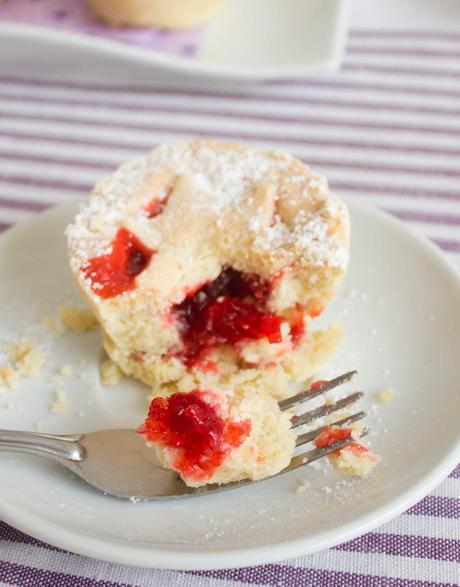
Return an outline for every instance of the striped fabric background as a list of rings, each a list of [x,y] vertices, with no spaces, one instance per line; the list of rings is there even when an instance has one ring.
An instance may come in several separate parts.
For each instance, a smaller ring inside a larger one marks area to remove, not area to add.
[[[212,136],[226,140],[240,140],[257,146],[285,148],[329,177],[332,187],[342,196],[352,195],[387,210],[437,243],[460,269],[460,32],[355,30],[351,34],[343,71],[335,75],[264,84],[253,88],[195,89],[180,86],[138,87],[130,89],[94,83],[47,82],[11,77],[0,77],[0,229],[4,229],[57,202],[84,195],[95,180],[124,161],[159,143],[194,136]],[[396,520],[367,535],[330,550],[280,564],[230,571],[179,573],[136,569],[90,560],[43,545],[0,522],[0,585],[67,587],[116,587],[164,585],[174,587],[261,585],[284,587],[319,586],[406,587],[460,584],[460,466],[433,493]]]

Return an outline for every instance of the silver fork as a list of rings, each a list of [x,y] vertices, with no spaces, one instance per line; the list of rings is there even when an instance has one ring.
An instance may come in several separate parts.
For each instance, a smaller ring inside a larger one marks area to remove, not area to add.
[[[113,429],[73,435],[54,435],[28,432],[0,430],[0,451],[45,457],[65,466],[92,486],[108,494],[122,498],[134,498],[150,500],[208,494],[245,486],[255,482],[248,480],[221,485],[208,485],[198,488],[189,488],[174,471],[162,467],[156,458],[155,451],[148,447],[143,437],[134,430],[124,429]],[[350,380],[357,372],[351,371],[279,402],[280,409],[284,411],[301,406],[305,403]],[[362,397],[362,392],[354,392],[332,404],[325,403],[318,408],[291,417],[293,428],[298,431],[303,426],[319,418],[333,414],[351,405]],[[325,448],[314,448],[293,457],[289,465],[274,477],[281,475],[319,459],[354,442],[351,437],[333,443]],[[296,446],[302,446],[314,440],[324,427],[320,426],[314,430],[298,434]],[[365,411],[360,411],[333,423],[334,426],[344,426],[360,420],[366,415]],[[360,435],[367,434],[365,428]]]

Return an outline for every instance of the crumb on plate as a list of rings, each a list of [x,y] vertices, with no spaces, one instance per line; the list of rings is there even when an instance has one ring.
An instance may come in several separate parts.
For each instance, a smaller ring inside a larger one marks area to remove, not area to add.
[[[328,458],[333,468],[342,473],[363,478],[367,477],[374,468],[381,460],[379,456],[370,452],[366,446],[358,443],[353,443],[340,450],[330,454]]]
[[[67,396],[65,392],[62,388],[57,388],[54,393],[54,398],[50,404],[49,411],[54,414],[67,412],[69,408],[69,402]]]
[[[17,382],[17,371],[13,367],[9,365],[4,366],[0,367],[0,386],[5,386],[12,389],[16,386]]]
[[[308,479],[304,479],[300,481],[296,489],[296,493],[298,494],[302,494],[304,493],[310,488],[311,484],[309,480]]]
[[[351,442],[345,446],[334,451],[327,455],[329,461],[333,468],[342,473],[353,476],[366,477],[381,460],[379,456],[370,452],[367,446],[355,441],[355,438],[360,436],[359,429],[342,426],[325,426],[317,436],[314,441],[315,446],[320,449],[326,449],[331,447],[336,443],[343,441]]]
[[[45,357],[39,348],[31,346],[28,342],[21,341],[19,342],[10,342],[5,344],[5,349],[10,359],[13,363],[19,375],[27,377],[34,377],[39,375],[45,363]]]
[[[59,313],[61,322],[64,327],[77,333],[83,333],[93,329],[98,326],[97,320],[91,311],[87,309],[73,306],[64,306],[59,309]]]
[[[59,374],[64,377],[67,377],[71,375],[72,373],[72,367],[69,365],[62,365],[59,370]]]
[[[393,388],[387,388],[382,390],[377,394],[377,398],[379,402],[384,403],[388,403],[392,402],[395,398],[396,396],[396,392]]]

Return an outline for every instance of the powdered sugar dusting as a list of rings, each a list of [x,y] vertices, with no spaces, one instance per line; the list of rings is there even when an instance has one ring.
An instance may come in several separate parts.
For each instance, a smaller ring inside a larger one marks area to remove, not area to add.
[[[274,162],[268,158],[265,153],[250,149],[241,150],[223,149],[215,149],[212,144],[203,143],[200,147],[196,149],[196,143],[186,143],[178,145],[162,145],[151,153],[149,160],[150,166],[170,169],[179,175],[190,174],[213,197],[209,205],[214,207],[217,211],[239,199],[246,194],[250,193],[252,185],[267,181],[267,177]]]
[[[222,226],[222,214],[230,208],[241,208],[242,218],[254,237],[253,241],[260,250],[276,255],[278,251],[290,250],[290,262],[297,259],[316,266],[334,267],[345,270],[348,260],[348,240],[331,232],[330,227],[335,222],[347,228],[348,220],[346,207],[330,191],[326,180],[311,173],[307,168],[287,154],[279,152],[265,152],[234,146],[223,146],[207,141],[194,141],[176,145],[161,145],[144,158],[125,164],[111,176],[98,183],[67,232],[71,254],[71,263],[74,270],[82,269],[91,257],[110,253],[112,241],[116,231],[129,216],[149,222],[139,211],[144,205],[137,196],[149,174],[165,174],[190,177],[200,193],[205,193],[205,198],[191,198],[187,206],[197,212],[204,208],[214,216],[216,226]],[[296,216],[288,223],[276,213],[270,223],[265,216],[263,207],[254,210],[253,189],[261,185],[274,187],[275,199],[288,197],[296,208]]]
[[[273,226],[269,227],[263,226],[257,218],[250,222],[250,230],[254,233],[256,246],[267,251],[274,251],[284,248],[288,248],[294,250],[297,256],[316,266],[324,266],[335,267],[345,270],[349,257],[348,250],[335,235],[329,235],[329,221],[319,216],[308,216],[302,209],[298,215],[294,227],[290,229],[283,223],[279,217],[275,218]]]
[[[89,198],[82,204],[73,224],[68,227],[66,232],[72,252],[71,263],[76,269],[82,266],[92,257],[111,253],[111,243],[117,227],[121,225],[131,196],[142,183],[147,172],[147,158],[144,157],[125,164],[118,169],[114,174],[101,180],[94,188]]]

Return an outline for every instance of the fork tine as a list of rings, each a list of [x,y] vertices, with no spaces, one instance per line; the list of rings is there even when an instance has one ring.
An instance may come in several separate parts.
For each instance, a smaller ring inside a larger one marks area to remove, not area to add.
[[[293,429],[294,428],[310,422],[318,418],[325,416],[342,409],[357,401],[362,398],[364,394],[361,392],[356,392],[343,398],[332,404],[325,404],[313,410],[304,413],[298,416],[293,416],[291,419]]]
[[[285,399],[278,402],[281,410],[284,411],[309,399],[312,399],[340,385],[349,381],[357,372],[355,369],[323,383],[315,387],[311,387],[307,390],[305,390],[291,397]]]
[[[356,441],[354,438],[348,438],[347,439],[339,440],[324,448],[315,448],[311,450],[293,457],[290,463],[281,473],[296,469],[304,465],[320,459],[327,455],[339,450]],[[360,434],[360,438],[366,435],[369,431],[368,429],[364,429]]]
[[[320,427],[313,430],[297,436],[296,446],[300,446],[309,442],[313,441],[320,433],[323,430],[324,426],[320,426]],[[337,421],[329,424],[330,426],[339,427],[345,426],[353,423],[363,418],[367,415],[365,411],[361,411],[352,415]]]

